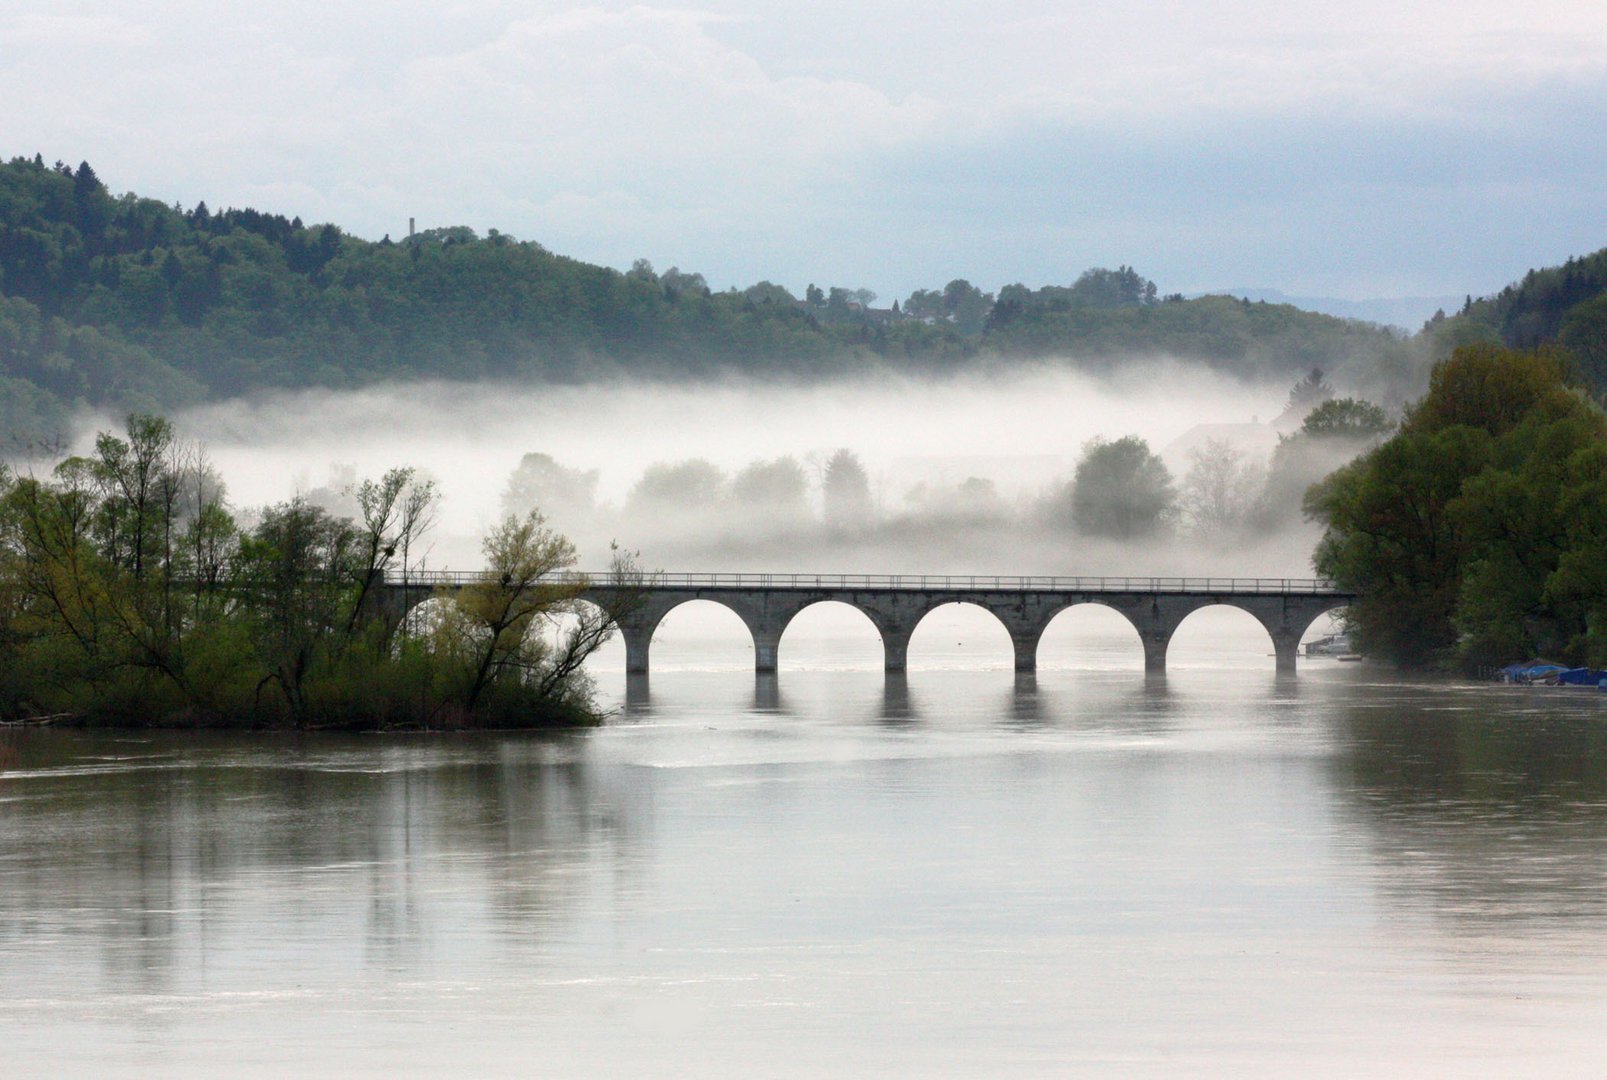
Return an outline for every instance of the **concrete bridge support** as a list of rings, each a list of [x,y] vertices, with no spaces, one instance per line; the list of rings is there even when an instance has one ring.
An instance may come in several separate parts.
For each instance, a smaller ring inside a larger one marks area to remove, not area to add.
[[[1141,635],[1144,658],[1144,667],[1147,674],[1164,674],[1166,669],[1166,658],[1171,634],[1159,634]]]
[[[1036,654],[1042,631],[1034,632],[1011,631],[1011,635],[1014,657],[1014,670],[1019,674],[1032,674],[1036,672]]]
[[[738,597],[720,601],[737,613],[749,630],[752,640],[756,674],[763,676],[774,675],[778,669],[780,640],[789,622],[809,602],[795,596],[768,594],[750,598]]]
[[[1297,633],[1292,634],[1284,633],[1273,635],[1276,671],[1280,673],[1293,674],[1296,670],[1296,662],[1301,634]]]
[[[778,670],[780,640],[788,624],[797,612],[819,599],[785,593],[751,593],[747,595],[727,595],[707,596],[678,594],[649,598],[618,619],[617,624],[626,647],[628,672],[643,673],[649,671],[649,654],[653,635],[665,616],[676,607],[695,599],[710,599],[734,612],[742,621],[751,636],[756,674],[772,674]]]
[[[785,627],[774,626],[768,622],[758,627],[750,627],[753,636],[756,674],[775,674],[778,669],[778,656],[780,639]]]
[[[651,637],[656,626],[643,627],[634,620],[621,620],[617,625],[626,650],[626,674],[646,674],[649,669],[649,656]]]
[[[1035,593],[933,593],[871,594],[851,601],[872,619],[883,638],[886,672],[902,672],[907,670],[908,647],[914,631],[922,619],[935,608],[954,603],[965,603],[981,607],[999,619],[1011,639],[1016,672],[1034,672],[1036,668],[1036,651],[1044,630],[1059,608],[1056,598]]]
[[[913,632],[913,626],[886,627],[881,625],[880,629],[884,650],[884,671],[890,673],[903,673],[907,671],[907,660],[908,648]]]

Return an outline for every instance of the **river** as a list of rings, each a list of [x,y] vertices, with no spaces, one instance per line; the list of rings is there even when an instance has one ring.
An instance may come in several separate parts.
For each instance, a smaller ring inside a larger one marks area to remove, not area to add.
[[[1600,1076],[1607,1040],[1607,695],[1407,680],[1368,665],[1310,660],[1295,679],[1275,675],[1265,639],[1229,617],[1182,631],[1166,678],[1145,678],[1136,641],[1097,619],[1045,645],[1036,677],[1016,677],[1002,632],[959,614],[919,632],[907,677],[884,679],[874,643],[829,620],[784,642],[780,676],[756,682],[743,641],[716,617],[665,629],[650,678],[627,683],[616,650],[593,662],[609,723],[583,733],[302,737],[41,731],[5,737],[0,774],[0,1024],[6,1077],[768,1076]]]

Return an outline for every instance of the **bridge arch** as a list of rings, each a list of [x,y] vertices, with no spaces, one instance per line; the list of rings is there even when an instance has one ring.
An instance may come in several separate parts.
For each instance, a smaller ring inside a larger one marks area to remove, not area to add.
[[[1066,666],[1087,667],[1119,666],[1130,655],[1134,666],[1142,669],[1144,665],[1144,641],[1142,631],[1131,615],[1115,604],[1096,598],[1080,598],[1053,611],[1040,632],[1034,648],[1035,663],[1041,663],[1047,658],[1075,656],[1083,662]]]
[[[567,610],[548,613],[534,622],[528,631],[529,635],[539,635],[549,648],[563,647],[582,627],[582,618],[588,621],[588,633],[597,630],[600,621],[603,626],[609,625],[607,610],[595,600],[582,597],[570,602]],[[624,649],[617,626],[607,639],[591,653],[586,662],[588,666],[603,670],[622,670],[624,662]]]
[[[422,592],[407,598],[408,602],[391,615],[395,624],[388,627],[388,645],[392,653],[399,655],[410,641],[430,638],[455,609],[455,598]]]
[[[864,608],[844,600],[830,599],[814,599],[803,604],[788,615],[777,637],[776,656],[778,666],[781,643],[789,643],[789,650],[799,645],[809,648],[812,626],[821,623],[834,624],[838,631],[829,638],[822,638],[815,645],[816,652],[829,651],[828,663],[847,664],[847,655],[854,652],[867,651],[867,658],[885,662],[885,640],[881,628]],[[842,649],[843,635],[864,642],[867,636],[857,632],[869,628],[868,651],[854,648]]]
[[[1300,643],[1318,620],[1331,613],[1349,607],[1349,600],[1336,601],[1324,598],[1308,597],[1285,598],[1278,602],[1258,601],[1244,601],[1236,604],[1256,616],[1273,640],[1277,671],[1292,673],[1295,669]]]
[[[1166,651],[1166,667],[1205,665],[1215,669],[1267,666],[1267,656],[1277,652],[1274,631],[1263,618],[1238,603],[1213,601],[1199,605],[1179,619],[1168,636]]]
[[[1348,601],[1337,601],[1324,597],[1286,596],[1251,596],[1225,597],[1199,597],[1193,604],[1174,606],[1156,636],[1161,640],[1159,666],[1164,668],[1169,650],[1176,633],[1197,613],[1209,609],[1225,609],[1243,612],[1264,631],[1271,644],[1275,669],[1281,672],[1294,672],[1300,642],[1312,625],[1324,615],[1347,606]]]
[[[1327,618],[1339,615],[1349,608],[1348,602],[1340,602],[1319,610],[1314,604],[1312,613],[1304,622],[1295,636],[1297,652],[1299,647],[1305,643],[1319,623]]]
[[[754,648],[754,637],[752,623],[737,606],[718,599],[706,597],[673,596],[651,598],[618,623],[625,644],[627,673],[639,673],[648,671],[649,654],[655,638],[665,620],[671,613],[692,605],[709,616],[717,609],[735,617],[739,624],[748,630],[748,649]]]
[[[1004,617],[990,605],[969,598],[945,597],[926,607],[911,623],[904,646],[907,660],[908,650],[917,644],[915,638],[924,628],[929,641],[945,634],[969,636],[974,641],[978,633],[990,638],[1000,636],[1006,656],[1019,666],[1017,643],[1011,627]],[[938,646],[936,655],[972,659],[976,656],[974,647],[967,652],[957,652],[956,648],[965,648],[964,642],[960,641],[954,646]],[[985,617],[978,617],[963,609],[972,609],[985,613]]]

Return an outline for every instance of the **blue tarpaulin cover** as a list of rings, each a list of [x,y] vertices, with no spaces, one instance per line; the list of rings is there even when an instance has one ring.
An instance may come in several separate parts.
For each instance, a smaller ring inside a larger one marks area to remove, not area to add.
[[[1600,685],[1601,681],[1607,677],[1607,672],[1585,668],[1565,670],[1557,675],[1557,680],[1560,684],[1594,686]]]
[[[1566,666],[1538,659],[1512,664],[1499,670],[1499,674],[1503,680],[1511,682],[1530,682],[1549,678],[1569,670]]]

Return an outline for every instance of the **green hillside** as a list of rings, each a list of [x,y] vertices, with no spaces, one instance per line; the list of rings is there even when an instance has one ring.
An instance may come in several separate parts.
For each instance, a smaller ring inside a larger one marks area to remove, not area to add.
[[[484,238],[461,226],[376,242],[258,209],[182,208],[133,194],[113,195],[90,166],[47,165],[38,157],[0,164],[0,423],[13,442],[58,431],[77,406],[164,412],[197,402],[280,388],[353,386],[414,379],[589,381],[620,376],[683,379],[730,373],[804,381],[875,367],[924,373],[1046,359],[1104,369],[1135,357],[1170,356],[1249,376],[1292,377],[1318,366],[1379,397],[1415,393],[1425,367],[1420,347],[1383,328],[1276,305],[1221,298],[1158,297],[1156,287],[1128,268],[1088,271],[1070,286],[1006,286],[996,298],[959,279],[878,310],[865,290],[811,286],[801,298],[770,282],[716,293],[698,274],[637,264],[627,272],[588,264],[494,231]],[[1607,315],[1537,322],[1524,307],[1511,320],[1565,337]],[[1466,334],[1482,307],[1452,321]],[[1588,262],[1600,296],[1599,256]]]
[[[1435,355],[1447,355],[1454,345],[1479,342],[1500,343],[1512,348],[1528,349],[1545,344],[1559,344],[1568,349],[1584,375],[1599,392],[1607,389],[1607,248],[1590,255],[1569,259],[1563,266],[1529,271],[1522,280],[1488,298],[1470,299],[1462,311],[1453,317],[1432,319],[1424,331],[1435,340]]]

